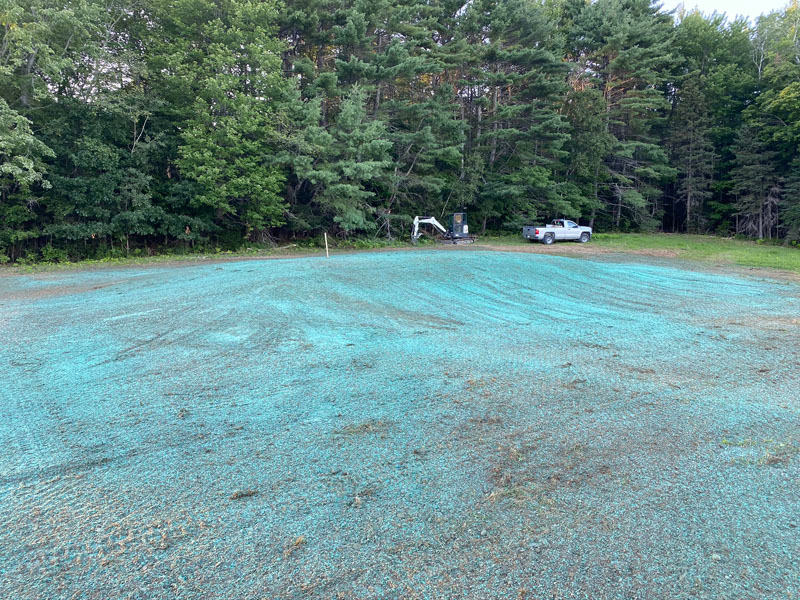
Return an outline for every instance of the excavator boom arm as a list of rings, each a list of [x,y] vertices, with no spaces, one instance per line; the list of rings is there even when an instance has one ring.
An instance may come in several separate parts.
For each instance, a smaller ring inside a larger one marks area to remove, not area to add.
[[[416,242],[422,234],[420,230],[419,226],[423,224],[428,224],[439,230],[442,234],[447,235],[448,231],[435,217],[422,216],[424,217],[416,216],[413,221],[412,236],[412,241]]]

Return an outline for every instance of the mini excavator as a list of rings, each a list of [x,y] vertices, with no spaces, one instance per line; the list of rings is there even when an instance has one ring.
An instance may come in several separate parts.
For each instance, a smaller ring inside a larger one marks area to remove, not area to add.
[[[476,236],[470,234],[467,222],[467,217],[466,213],[461,212],[459,213],[453,213],[450,217],[450,228],[445,228],[435,217],[429,216],[416,216],[413,221],[411,237],[412,242],[416,244],[424,232],[420,227],[422,225],[428,225],[438,232],[438,238],[441,243],[462,244],[474,243]]]

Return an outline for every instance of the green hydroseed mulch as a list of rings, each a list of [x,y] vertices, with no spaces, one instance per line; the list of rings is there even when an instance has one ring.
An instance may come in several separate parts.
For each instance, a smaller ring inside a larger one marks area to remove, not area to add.
[[[434,250],[169,267],[165,266],[0,277],[0,598],[585,598],[589,599],[798,598],[800,588],[800,285],[657,266],[503,252],[446,252]]]

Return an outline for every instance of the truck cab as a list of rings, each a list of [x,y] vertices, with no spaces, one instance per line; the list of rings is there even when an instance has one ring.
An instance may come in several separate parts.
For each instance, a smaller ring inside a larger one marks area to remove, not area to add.
[[[555,219],[551,225],[555,232],[555,240],[576,240],[580,237],[581,231],[579,225],[571,220],[561,219]]]

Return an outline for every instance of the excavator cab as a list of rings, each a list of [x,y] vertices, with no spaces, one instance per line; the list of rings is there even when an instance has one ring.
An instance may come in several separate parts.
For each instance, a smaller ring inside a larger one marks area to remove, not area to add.
[[[469,238],[469,230],[467,222],[467,214],[462,212],[457,213],[452,213],[450,221],[450,229],[449,233],[452,240]]]

